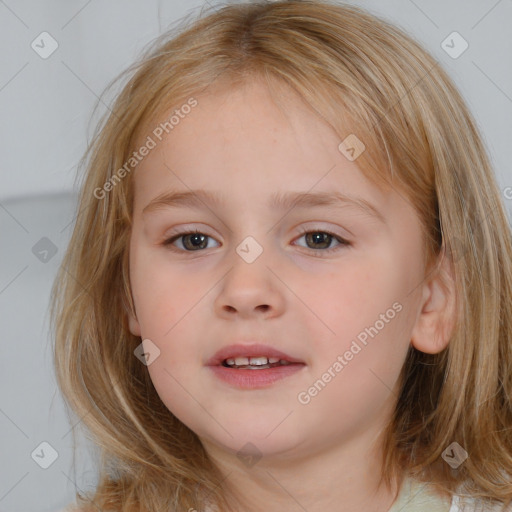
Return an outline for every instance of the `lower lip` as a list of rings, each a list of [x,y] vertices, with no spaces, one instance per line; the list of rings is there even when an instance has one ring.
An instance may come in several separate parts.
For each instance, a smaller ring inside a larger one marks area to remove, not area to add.
[[[265,369],[240,369],[228,368],[224,366],[208,366],[219,379],[233,386],[244,389],[254,389],[268,387],[277,381],[294,374],[305,368],[306,364],[291,364]]]

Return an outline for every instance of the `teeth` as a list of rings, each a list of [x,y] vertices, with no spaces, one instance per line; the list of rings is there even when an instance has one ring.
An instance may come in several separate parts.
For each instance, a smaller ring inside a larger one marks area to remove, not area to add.
[[[268,360],[267,357],[263,357],[251,357],[249,360],[249,364],[254,365],[264,365],[268,364]],[[237,365],[239,364],[237,360],[235,358],[235,362]]]
[[[261,356],[259,357],[244,357],[230,358],[226,359],[226,363],[230,366],[242,366],[269,367],[268,364],[274,364],[279,363],[283,365],[291,364],[285,360],[281,360],[276,357],[272,357],[268,358],[265,356]]]

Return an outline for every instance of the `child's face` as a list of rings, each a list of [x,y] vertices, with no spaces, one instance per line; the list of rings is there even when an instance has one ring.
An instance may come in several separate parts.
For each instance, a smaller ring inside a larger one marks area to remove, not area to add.
[[[157,145],[135,169],[134,221],[130,249],[130,276],[137,318],[130,318],[130,331],[157,346],[161,354],[147,367],[158,394],[169,410],[199,436],[207,448],[219,453],[236,452],[250,441],[263,454],[305,454],[359,440],[372,440],[390,416],[396,396],[393,392],[421,309],[421,283],[424,276],[420,224],[413,208],[397,193],[386,194],[366,180],[357,167],[357,160],[350,162],[338,149],[341,139],[315,115],[290,97],[283,115],[261,83],[254,82],[244,90],[218,91],[212,96],[196,96],[198,103],[161,142],[151,134]],[[299,371],[264,387],[243,389],[219,379],[206,362],[220,349],[232,344],[252,342],[269,345],[305,363]],[[384,220],[348,203],[329,206],[290,207],[282,210],[268,207],[270,197],[276,193],[342,193],[366,200],[382,214]],[[156,197],[171,191],[187,192],[202,189],[221,197],[219,205],[199,203],[202,207],[165,207],[141,212]],[[207,237],[184,236],[165,246],[164,241],[186,231],[195,230]],[[347,247],[324,233],[331,232],[350,243]],[[255,256],[259,247],[263,252],[251,263],[244,255]]]

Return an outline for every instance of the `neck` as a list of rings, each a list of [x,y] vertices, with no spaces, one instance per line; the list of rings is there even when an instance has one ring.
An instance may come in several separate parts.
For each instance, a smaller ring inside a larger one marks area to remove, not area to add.
[[[378,433],[367,431],[350,440],[333,448],[332,444],[319,448],[316,442],[314,453],[301,450],[301,457],[288,453],[266,455],[250,467],[244,465],[236,455],[230,454],[216,445],[205,443],[205,447],[226,478],[224,482],[227,495],[234,511],[255,512],[274,512],[285,510],[306,510],[310,512],[318,512],[328,510],[341,510],[345,512],[387,512],[397,497],[400,482],[394,482],[391,489],[380,483],[382,452]]]

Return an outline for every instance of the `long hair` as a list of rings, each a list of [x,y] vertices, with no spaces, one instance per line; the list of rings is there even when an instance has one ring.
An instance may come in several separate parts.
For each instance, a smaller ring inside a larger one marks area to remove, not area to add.
[[[133,152],[141,146],[165,111],[186,104],[215,82],[234,88],[256,77],[264,77],[268,85],[285,84],[301,96],[337,132],[341,142],[352,133],[367,147],[357,160],[360,170],[374,183],[400,191],[416,209],[423,229],[425,273],[436,273],[443,258],[450,258],[455,278],[457,319],[448,347],[438,354],[427,354],[410,347],[400,378],[401,390],[393,416],[385,432],[382,474],[386,485],[405,474],[434,485],[440,494],[451,495],[463,489],[464,495],[507,504],[512,496],[512,240],[506,213],[484,143],[469,109],[447,73],[411,36],[380,18],[357,7],[317,1],[280,1],[216,6],[158,37],[134,65],[114,81],[127,80],[98,126],[79,167],[84,170],[74,231],[52,290],[51,316],[55,337],[55,365],[57,381],[66,402],[100,449],[101,459],[97,488],[86,496],[76,495],[82,506],[92,503],[105,511],[152,511],[201,509],[203,496],[223,510],[231,510],[221,487],[223,476],[207,455],[197,435],[178,420],[159,399],[146,367],[133,353],[142,339],[129,333],[128,312],[134,310],[128,270],[133,198]],[[456,471],[442,459],[443,451],[456,440],[470,455]]]

